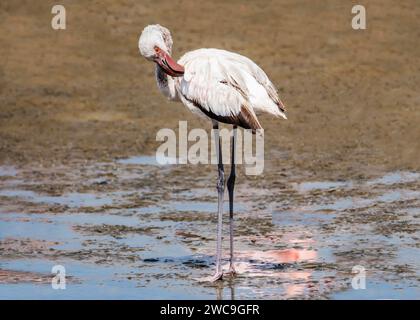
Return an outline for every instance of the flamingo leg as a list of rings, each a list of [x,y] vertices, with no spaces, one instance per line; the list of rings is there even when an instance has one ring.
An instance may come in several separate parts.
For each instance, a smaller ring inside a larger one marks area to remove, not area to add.
[[[229,271],[232,275],[236,273],[234,266],[234,255],[233,234],[234,232],[233,213],[234,189],[236,177],[235,157],[236,143],[237,132],[237,128],[235,125],[233,128],[233,134],[231,138],[231,170],[230,175],[227,181],[227,186],[229,198],[229,206],[230,240],[230,262]]]
[[[224,171],[222,155],[222,151],[221,140],[219,134],[219,127],[218,123],[214,123],[213,127],[215,136],[216,151],[218,162],[218,178],[217,182],[218,200],[218,213],[217,236],[216,259],[216,271],[211,281],[222,279],[223,275],[221,262],[222,248],[222,224],[223,208],[224,186]]]

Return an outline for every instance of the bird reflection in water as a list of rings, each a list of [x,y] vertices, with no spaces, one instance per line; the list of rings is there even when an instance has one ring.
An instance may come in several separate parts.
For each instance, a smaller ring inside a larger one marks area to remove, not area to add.
[[[312,279],[312,270],[297,270],[292,266],[296,263],[309,262],[315,262],[317,259],[317,252],[311,249],[307,249],[289,248],[291,249],[269,250],[265,251],[249,250],[238,251],[237,255],[236,270],[238,274],[236,277],[227,277],[226,281],[215,284],[216,298],[220,300],[224,297],[230,297],[233,301],[235,298],[235,289],[243,288],[248,285],[244,284],[245,278],[270,277],[281,280],[281,294],[277,297],[286,299],[296,297],[305,293],[305,291],[313,292],[315,289]],[[315,241],[307,238],[303,240],[299,237],[292,237],[289,233],[289,237],[282,238],[282,244],[286,238],[290,238],[286,241],[291,245],[308,246]],[[266,293],[263,288],[254,287],[252,291],[257,299],[259,297],[263,298]],[[224,292],[225,287],[228,291]]]

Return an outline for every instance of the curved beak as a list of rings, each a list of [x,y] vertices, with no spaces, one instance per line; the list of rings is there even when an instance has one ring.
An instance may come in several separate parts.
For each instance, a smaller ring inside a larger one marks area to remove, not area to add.
[[[184,72],[184,67],[180,65],[173,60],[169,54],[162,50],[160,50],[155,61],[167,74],[173,77],[178,77],[183,76]]]

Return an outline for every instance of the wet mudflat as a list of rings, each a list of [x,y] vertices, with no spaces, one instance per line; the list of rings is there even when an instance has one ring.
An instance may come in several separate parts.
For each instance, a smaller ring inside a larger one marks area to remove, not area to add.
[[[160,167],[147,157],[137,157],[108,163],[86,163],[73,167],[27,168],[1,167],[0,214],[0,298],[91,298],[148,299],[174,298],[208,299],[361,298],[419,298],[419,260],[420,174],[415,172],[393,172],[368,179],[344,181],[313,181],[282,171],[268,174],[262,179],[251,178],[241,174],[237,183],[235,249],[237,253],[237,277],[226,275],[223,281],[213,284],[202,280],[213,273],[215,242],[217,200],[215,190],[214,167],[168,165]],[[62,264],[66,269],[67,285],[65,290],[54,290],[51,286],[51,267]],[[366,290],[352,289],[352,268],[357,265],[366,269]],[[228,225],[226,220],[224,248],[226,268],[228,253]]]
[[[51,30],[51,4],[47,1],[21,1],[1,0],[0,6],[0,93],[0,298],[261,298],[336,298],[419,298],[419,250],[420,96],[419,28],[420,11],[416,1],[371,0],[367,6],[368,28],[364,31],[351,29],[351,4],[340,0],[310,1],[180,1],[174,11],[173,1],[89,1],[74,0],[65,4],[69,16],[67,31]],[[174,41],[173,57],[177,59],[187,51],[205,47],[226,49],[248,56],[266,71],[287,107],[288,121],[261,116],[260,120],[265,130],[265,172],[257,177],[245,176],[240,168],[236,189],[236,244],[238,276],[216,284],[202,283],[201,278],[213,274],[216,224],[216,169],[212,166],[155,166],[153,156],[160,144],[155,133],[164,128],[177,130],[179,121],[188,121],[188,128],[212,128],[208,121],[198,119],[182,106],[166,101],[157,90],[151,64],[139,56],[137,43],[140,32],[148,23],[158,23],[170,28]],[[67,267],[67,290],[51,289],[51,269],[56,263]],[[352,267],[359,265],[366,269],[366,290],[354,290],[351,285]]]

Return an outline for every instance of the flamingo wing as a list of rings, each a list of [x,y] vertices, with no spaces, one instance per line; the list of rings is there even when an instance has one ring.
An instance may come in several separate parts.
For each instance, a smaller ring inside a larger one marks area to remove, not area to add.
[[[253,130],[262,128],[253,109],[250,99],[248,87],[238,64],[232,62],[221,54],[210,49],[202,49],[188,53],[181,58],[179,63],[183,65],[185,69],[184,76],[178,80],[177,89],[181,100],[191,111],[200,113],[220,122],[238,125],[244,128]]]
[[[286,109],[279,97],[278,92],[276,88],[270,80],[266,74],[260,67],[247,57],[234,53],[228,52],[228,54],[232,55],[236,61],[237,61],[250,73],[257,83],[261,85],[265,90],[267,95],[278,108],[280,112],[285,113]],[[281,115],[284,116],[286,115]]]

